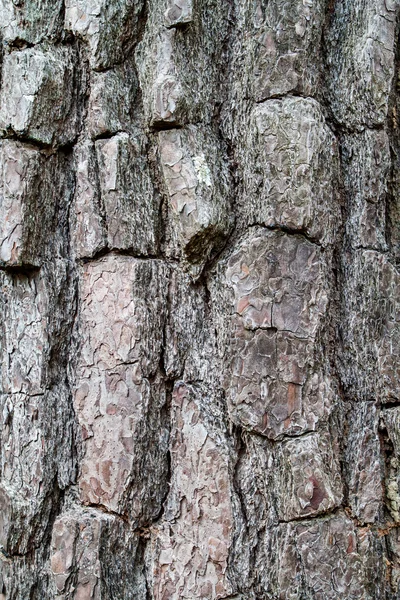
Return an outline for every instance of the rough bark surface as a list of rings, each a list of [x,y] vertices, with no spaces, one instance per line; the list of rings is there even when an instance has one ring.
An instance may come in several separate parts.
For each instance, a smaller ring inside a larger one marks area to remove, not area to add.
[[[0,600],[395,600],[400,598],[400,107],[400,0],[0,0],[1,70],[0,105],[0,419]]]

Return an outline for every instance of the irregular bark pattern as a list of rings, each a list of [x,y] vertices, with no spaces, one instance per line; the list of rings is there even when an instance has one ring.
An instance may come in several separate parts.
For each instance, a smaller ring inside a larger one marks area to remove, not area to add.
[[[400,598],[400,139],[399,66],[400,0],[0,0],[1,62],[0,111],[0,418],[0,600],[395,600]]]

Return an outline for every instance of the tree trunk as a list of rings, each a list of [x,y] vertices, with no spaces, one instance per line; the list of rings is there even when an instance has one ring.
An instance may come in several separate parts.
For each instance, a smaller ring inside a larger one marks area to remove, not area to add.
[[[398,95],[400,0],[0,0],[0,23],[3,47],[0,99],[0,254],[1,310],[0,600],[382,600],[400,599],[400,148]]]

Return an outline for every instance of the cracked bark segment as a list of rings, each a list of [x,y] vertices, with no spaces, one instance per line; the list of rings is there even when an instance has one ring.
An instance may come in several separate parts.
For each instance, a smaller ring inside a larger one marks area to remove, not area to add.
[[[224,365],[223,384],[226,392],[231,418],[246,428],[275,439],[285,434],[294,435],[315,428],[317,422],[326,415],[332,396],[328,377],[322,374],[322,357],[317,356],[318,347],[317,337],[327,310],[328,292],[324,262],[321,249],[303,238],[256,227],[244,237],[229,258],[220,265],[219,271],[225,295],[215,299],[216,314],[230,315],[218,334]]]
[[[48,573],[44,565],[48,559],[40,548],[38,551],[33,552],[29,558],[23,557],[18,557],[13,561],[9,563],[3,562],[0,572],[0,587],[3,591],[3,596],[2,600],[6,598],[20,600],[36,593],[40,594],[44,598],[53,591],[49,589]]]
[[[1,409],[1,478],[0,485],[1,493],[0,544],[11,554],[18,554],[9,573],[11,579],[19,580],[17,590],[26,590],[31,577],[26,577],[26,585],[21,583],[20,576],[29,569],[24,561],[44,561],[40,553],[41,544],[46,544],[47,525],[60,500],[60,491],[72,483],[75,477],[74,424],[69,392],[65,384],[65,366],[71,318],[74,313],[73,293],[68,265],[57,257],[55,252],[51,268],[44,267],[27,275],[20,273],[1,273],[2,350]],[[37,573],[43,568],[38,566]]]
[[[266,5],[259,1],[238,2],[237,48],[234,58],[236,69],[244,62],[244,74],[241,69],[237,74],[248,96],[259,102],[273,96],[294,92],[307,96],[313,96],[318,89],[321,61],[317,55],[321,53],[321,37],[322,27],[325,16],[325,0],[309,1],[297,0],[290,2],[286,0],[273,0]]]
[[[399,398],[399,367],[397,358],[400,341],[399,313],[398,300],[400,292],[400,277],[395,267],[391,264],[386,256],[374,251],[366,250],[358,250],[348,256],[344,262],[345,293],[343,295],[341,332],[344,350],[340,361],[343,380],[347,390],[355,399],[364,400],[378,399],[382,402],[390,402]]]
[[[19,275],[10,275],[3,273],[1,277],[2,289],[1,301],[2,325],[2,391],[6,393],[20,393],[39,394],[44,392],[43,384],[46,368],[46,358],[49,354],[48,319],[48,295],[42,279],[36,276]]]
[[[61,22],[62,0],[28,0],[23,2],[12,0],[0,0],[0,18],[2,37],[5,42],[9,44],[18,43],[24,41],[30,44],[36,44],[42,41],[46,38],[52,38],[60,34]]]
[[[87,42],[89,49],[89,59],[91,68],[97,70],[104,70],[122,62],[133,48],[137,40],[139,19],[144,5],[143,0],[115,0],[111,3],[107,0],[65,0],[65,26],[66,30],[81,38]]]
[[[77,58],[74,50],[70,47],[38,47],[11,52],[4,57],[2,76],[3,84],[0,97],[0,126],[6,134],[10,131],[20,137],[27,138],[43,144],[52,144],[60,146],[73,142],[78,132],[78,110],[79,88],[76,67]]]
[[[165,400],[165,388],[163,380],[158,374],[165,312],[167,269],[160,261],[147,261],[110,255],[106,258],[84,266],[81,284],[81,317],[79,325],[80,351],[74,397],[75,408],[82,433],[83,454],[79,484],[83,503],[103,504],[107,509],[117,512],[129,511],[131,519],[142,525],[158,514],[165,491],[167,430],[164,425],[162,411]]]
[[[140,85],[143,97],[145,116],[151,127],[161,127],[198,122],[209,123],[222,96],[222,88],[219,72],[220,66],[225,65],[227,60],[225,46],[228,32],[231,7],[226,3],[210,0],[200,3],[192,12],[190,27],[165,27],[165,4],[156,0],[150,0],[149,5],[149,13],[143,38],[138,45],[136,56]],[[186,5],[186,1],[179,0],[175,5]]]
[[[147,139],[140,133],[135,138],[125,133],[121,133],[109,139],[97,141],[95,145],[98,163],[101,198],[104,208],[107,231],[108,248],[113,249],[128,249],[140,255],[156,255],[158,243],[159,198],[154,189],[150,174],[146,150]]]
[[[132,122],[134,107],[134,101],[136,97],[138,87],[136,73],[134,68],[130,61],[126,62],[104,72],[92,72],[88,108],[87,125],[90,136],[94,138],[104,135],[114,134],[119,131],[128,131],[132,129]]]
[[[61,152],[48,155],[32,146],[9,140],[1,140],[0,145],[0,266],[28,268],[45,266],[49,256],[56,265],[60,257],[65,257],[68,241],[63,233],[63,229],[73,190],[73,177],[71,171],[69,156]]]
[[[340,506],[343,496],[339,462],[339,450],[337,442],[324,427],[320,432],[312,433],[275,444],[248,434],[244,436],[245,445],[241,452],[236,471],[236,480],[242,500],[242,505],[246,507],[245,521],[250,528],[249,538],[242,542],[243,545],[253,545],[257,536],[256,532],[274,528],[278,521],[291,521],[328,512]],[[254,548],[256,554],[261,550]]]
[[[378,431],[378,416],[376,407],[372,402],[354,404],[349,413],[349,429],[345,453],[345,470],[347,478],[349,505],[354,516],[362,523],[374,523],[382,516],[382,489],[381,446]]]
[[[232,490],[230,486],[230,468],[229,445],[222,432],[214,427],[210,419],[205,418],[203,404],[205,400],[201,389],[179,382],[175,387],[172,399],[172,427],[171,434],[172,480],[163,520],[154,531],[151,544],[153,594],[155,600],[190,598],[205,598],[212,600],[226,597],[234,591],[227,577],[228,556],[233,536]]]
[[[326,123],[318,103],[311,99],[290,97],[282,99],[270,100],[255,107],[250,118],[250,124],[242,141],[245,151],[241,150],[244,168],[243,179],[243,195],[240,199],[240,211],[248,223],[285,227],[292,230],[304,231],[307,235],[318,240],[324,245],[334,242],[337,229],[340,222],[340,205],[337,186],[339,169],[337,143]]]
[[[43,171],[46,167],[46,160],[37,149],[25,146],[17,142],[4,140],[0,145],[0,167],[1,171],[0,190],[0,263],[13,266],[25,264],[33,266],[39,266],[42,251],[43,225],[48,227],[53,221],[56,203],[54,202],[47,206],[42,202],[43,186]]]
[[[397,526],[396,528],[390,530],[386,537],[388,549],[388,556],[390,560],[391,565],[390,566],[389,573],[391,589],[393,593],[394,597],[398,596],[400,592],[400,530]]]
[[[276,445],[265,439],[249,434],[244,434],[245,446],[241,451],[235,477],[236,486],[240,497],[246,526],[236,540],[238,554],[233,565],[235,580],[240,582],[240,589],[245,595],[253,593],[256,598],[315,598],[319,600],[343,598],[350,600],[376,598],[380,596],[368,593],[375,583],[375,576],[378,580],[383,576],[380,570],[374,575],[373,570],[377,571],[376,556],[383,551],[382,543],[367,529],[356,529],[352,520],[340,512],[307,520],[294,520],[288,523],[278,523],[278,516],[282,506],[282,499],[290,495],[280,476],[289,466],[281,459],[288,458],[293,462],[295,454],[291,454],[293,445],[302,445],[305,440],[317,439],[318,434],[312,434]],[[341,494],[338,475],[337,457],[333,459],[336,465],[331,472],[324,467],[325,477],[332,477],[333,488],[337,486],[338,500]],[[315,465],[331,443],[323,431],[325,450],[319,450],[309,465],[305,455],[306,466]]]
[[[207,302],[206,291],[192,282],[190,275],[176,267],[171,272],[168,299],[168,315],[165,330],[164,353],[164,368],[168,379],[175,379],[184,377],[187,381],[207,381],[210,376],[210,363],[209,358],[212,354],[215,342],[215,336],[207,318]]]
[[[346,600],[372,600],[379,597],[374,587],[374,576],[370,574],[371,565],[374,561],[373,552],[383,552],[382,544],[372,549],[374,545],[373,535],[366,529],[357,530],[351,520],[341,513],[335,515],[297,523],[282,524],[275,527],[270,527],[265,533],[262,542],[265,554],[257,565],[258,569],[256,588],[259,597],[265,594],[269,597],[294,599],[301,598],[312,598],[316,600],[335,600],[340,597]],[[265,570],[265,561],[268,561],[269,569]]]
[[[23,394],[17,394],[3,397],[2,407],[3,425],[2,437],[1,474],[2,484],[6,483],[14,488],[24,498],[30,489],[34,497],[39,495],[43,477],[42,456],[44,448],[43,431],[39,429],[38,415],[45,398],[40,395],[30,397]]]
[[[73,295],[74,291],[68,264],[62,260],[53,255],[53,264],[50,269],[44,268],[39,273],[35,271],[29,274],[0,272],[1,293],[0,297],[2,370],[0,388],[3,393],[24,393],[33,395],[42,393],[56,382],[65,365],[68,355],[68,338],[71,321],[75,309]],[[53,360],[53,356],[60,356],[58,361]]]
[[[14,553],[23,554],[43,539],[45,528],[41,519],[49,519],[51,508],[51,500],[45,496],[52,492],[52,487],[46,479],[43,451],[44,439],[44,433],[40,428],[37,421],[38,405],[43,399],[39,396],[31,398],[27,396],[17,394],[9,397],[1,396],[2,419],[3,425],[2,438],[0,500],[2,508],[0,519],[0,543],[7,553]],[[34,492],[35,494],[30,502],[29,498]],[[19,432],[17,427],[24,428]]]
[[[381,428],[386,432],[387,440],[390,449],[387,455],[387,459],[385,479],[385,487],[386,505],[393,519],[396,523],[400,522],[400,428],[400,411],[399,407],[395,407],[382,410],[381,415]]]
[[[351,129],[362,130],[365,126],[372,127],[384,124],[387,114],[390,89],[394,71],[394,47],[396,12],[398,5],[397,0],[347,0],[334,5],[327,33],[328,96],[335,119],[340,123]]]
[[[306,589],[310,590],[315,600],[335,600],[339,597],[348,600],[362,599],[370,600],[374,597],[368,590],[371,580],[368,576],[366,560],[359,546],[362,535],[369,535],[367,531],[357,532],[352,521],[341,513],[327,519],[296,525],[290,525],[291,533],[295,540],[297,559],[300,565]]]
[[[400,142],[397,116],[400,112],[400,94],[394,95],[394,104],[391,108],[391,115],[389,115],[388,122],[389,128],[393,123],[393,129],[391,129],[390,149],[391,153],[391,166],[389,192],[387,199],[387,240],[391,251],[397,263],[399,263],[400,253]]]
[[[134,534],[126,523],[112,515],[106,514],[94,509],[84,509],[76,507],[69,510],[58,517],[53,526],[51,546],[51,570],[54,587],[54,599],[59,600],[104,600],[111,597],[123,600],[145,600],[144,586],[137,564],[140,540],[139,536]],[[106,571],[107,577],[103,577]]]
[[[341,145],[344,179],[349,216],[346,222],[346,231],[348,243],[354,248],[360,247],[383,251],[387,249],[386,238],[386,199],[388,191],[388,180],[390,165],[390,151],[388,135],[385,131],[375,131],[368,130],[357,134],[343,135],[341,139]]]
[[[139,78],[144,99],[145,112],[151,126],[159,126],[163,124],[174,125],[186,122],[187,101],[185,97],[185,91],[180,79],[174,53],[175,29],[170,30],[162,30],[155,36],[153,40],[149,40],[144,47],[139,44],[140,51],[138,60]]]
[[[101,505],[112,511],[122,514],[128,513],[131,520],[139,526],[145,525],[159,513],[166,489],[168,431],[162,417],[162,411],[166,401],[164,382],[159,379],[150,382],[144,378],[138,384],[135,380],[135,366],[118,366],[105,373],[82,372],[75,395],[75,406],[83,438],[82,447],[83,454],[79,482],[81,500],[84,504]]]
[[[162,333],[165,315],[165,299],[167,291],[167,269],[161,261],[137,259],[109,254],[106,258],[85,265],[83,269],[80,294],[81,302],[80,342],[82,348],[80,364],[85,367],[93,367],[100,366],[104,369],[112,369],[117,366],[127,364],[136,365],[138,376],[150,377],[157,372],[162,344]]]
[[[59,490],[64,489],[74,481],[75,473],[75,462],[73,446],[74,420],[68,389],[62,384],[54,387],[42,394],[31,396],[24,394],[13,394],[0,396],[0,404],[2,428],[1,435],[0,492],[2,509],[0,519],[0,544],[11,554],[16,553],[20,555],[28,553],[41,545],[46,535],[48,521],[59,500]]]
[[[179,245],[184,259],[193,264],[192,272],[200,271],[211,254],[222,243],[230,228],[231,220],[228,211],[229,207],[230,183],[227,168],[223,161],[219,159],[219,143],[211,131],[206,134],[199,127],[189,126],[183,130],[173,129],[159,133],[159,145],[162,170],[169,202],[168,207],[172,217],[172,246]]]
[[[61,231],[72,192],[73,184],[68,157],[62,153],[47,156],[35,147],[9,140],[3,140],[0,144],[0,264],[9,267],[38,267],[43,266],[49,254],[55,259],[65,252],[66,240]]]
[[[280,520],[288,521],[326,512],[341,505],[343,494],[337,445],[333,444],[327,431],[319,433],[313,433],[294,439],[288,440],[280,444],[275,456],[274,481],[274,488],[277,499],[277,512]]]
[[[167,27],[175,27],[181,25],[185,25],[191,22],[193,18],[193,0],[167,0],[167,8],[164,15],[165,19],[165,23]]]
[[[74,161],[76,181],[75,186],[74,200],[71,212],[71,237],[74,250],[78,258],[92,257],[97,253],[107,247],[107,234],[103,208],[101,204],[101,200],[97,158],[94,143],[86,140],[74,148]]]
[[[244,594],[244,598],[260,597],[258,584],[264,570],[262,565],[265,564],[265,550],[261,540],[262,532],[269,530],[277,523],[277,515],[272,495],[273,489],[273,472],[274,468],[273,451],[270,441],[259,436],[243,432],[233,479],[234,485],[241,502],[242,521],[236,515],[236,536],[230,553],[231,557],[231,573],[239,588]]]

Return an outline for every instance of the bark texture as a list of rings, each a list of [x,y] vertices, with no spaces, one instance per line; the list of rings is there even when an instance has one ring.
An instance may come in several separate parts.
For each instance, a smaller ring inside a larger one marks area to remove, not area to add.
[[[1,68],[0,109],[0,417],[0,600],[395,600],[400,598],[400,145],[399,66],[400,0],[0,0]]]

